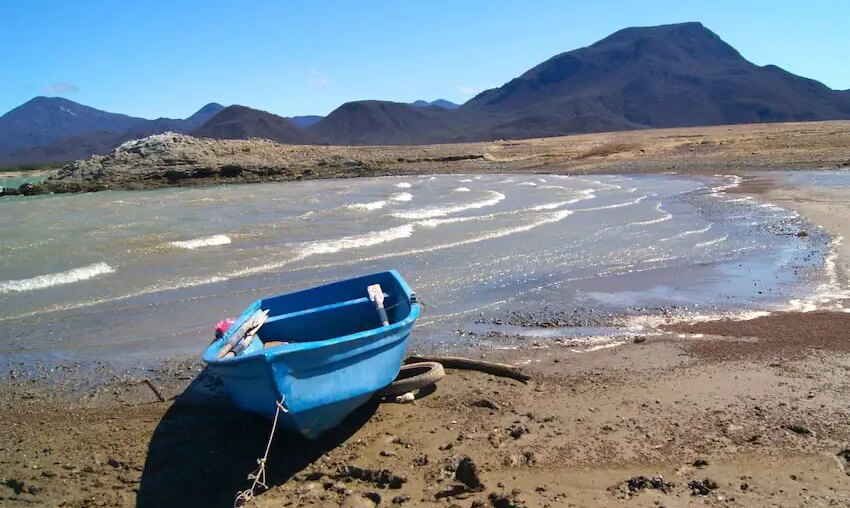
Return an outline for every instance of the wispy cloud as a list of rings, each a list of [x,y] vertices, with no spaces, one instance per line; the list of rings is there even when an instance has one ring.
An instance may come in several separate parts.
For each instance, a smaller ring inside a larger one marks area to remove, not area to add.
[[[44,92],[51,95],[62,95],[73,94],[79,91],[77,86],[71,83],[65,82],[56,82],[49,85],[44,86],[43,89]]]
[[[458,90],[462,93],[466,95],[472,95],[477,92],[477,88],[472,87],[463,85],[459,86],[458,85]]]
[[[307,84],[312,87],[325,87],[330,85],[329,80],[317,69],[313,68],[312,70],[311,68],[307,77]]]

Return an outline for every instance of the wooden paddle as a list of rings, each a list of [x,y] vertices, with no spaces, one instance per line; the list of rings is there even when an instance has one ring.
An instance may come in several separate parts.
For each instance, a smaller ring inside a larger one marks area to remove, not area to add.
[[[225,344],[217,351],[217,358],[220,359],[229,353],[253,329],[255,334],[257,329],[264,323],[270,311],[266,310],[258,309],[241,324],[233,333]]]

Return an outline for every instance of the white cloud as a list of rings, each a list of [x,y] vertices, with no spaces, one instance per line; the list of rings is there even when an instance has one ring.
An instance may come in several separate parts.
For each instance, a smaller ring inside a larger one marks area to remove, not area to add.
[[[44,86],[43,89],[44,92],[51,95],[58,95],[73,94],[78,92],[78,87],[72,83],[62,82],[57,82],[49,85]]]
[[[310,70],[307,79],[307,84],[312,87],[325,87],[330,85],[329,80],[324,76],[315,68]]]
[[[466,95],[472,95],[476,93],[477,89],[473,87],[461,85],[462,86],[458,86],[458,90],[462,93]]]

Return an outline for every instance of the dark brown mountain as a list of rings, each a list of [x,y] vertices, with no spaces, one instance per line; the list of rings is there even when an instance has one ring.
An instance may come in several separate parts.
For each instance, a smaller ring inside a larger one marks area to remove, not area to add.
[[[268,139],[284,143],[304,143],[311,137],[285,118],[263,111],[242,106],[234,105],[223,109],[199,128],[190,133],[195,136],[222,139],[236,139],[259,138]]]
[[[434,106],[418,107],[403,103],[370,100],[345,103],[308,129],[316,138],[335,144],[413,144],[441,139],[445,140],[446,133],[451,130],[448,118],[449,110]]]
[[[474,134],[479,138],[548,136],[558,134],[652,127],[667,127],[760,122],[803,121],[850,118],[850,102],[845,94],[830,89],[818,82],[797,76],[771,65],[762,67],[752,64],[699,22],[652,27],[624,29],[590,46],[558,55],[535,67],[501,87],[483,92],[462,106],[459,111],[463,115],[483,115],[488,126]]]

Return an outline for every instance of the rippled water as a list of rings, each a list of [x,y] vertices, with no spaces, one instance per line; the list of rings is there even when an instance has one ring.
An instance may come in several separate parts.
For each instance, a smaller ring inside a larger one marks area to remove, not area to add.
[[[146,359],[198,353],[208,342],[213,322],[238,313],[254,299],[367,272],[397,268],[427,304],[413,344],[458,343],[456,330],[471,329],[510,310],[571,309],[576,307],[627,313],[635,306],[671,309],[740,309],[779,306],[808,289],[822,264],[828,239],[814,232],[803,238],[793,235],[806,225],[796,213],[723,192],[739,183],[735,176],[698,179],[662,175],[636,176],[443,175],[426,177],[381,178],[16,198],[0,200],[0,347],[8,357]]]

